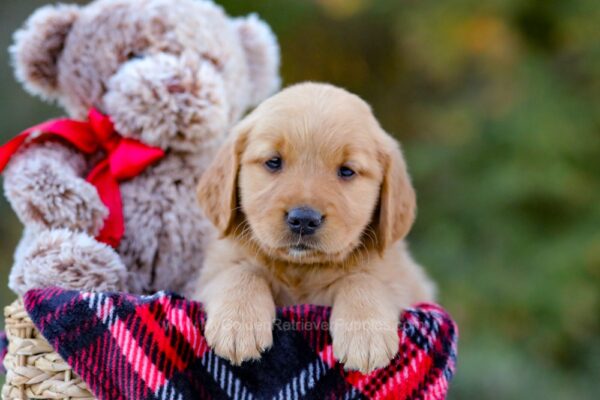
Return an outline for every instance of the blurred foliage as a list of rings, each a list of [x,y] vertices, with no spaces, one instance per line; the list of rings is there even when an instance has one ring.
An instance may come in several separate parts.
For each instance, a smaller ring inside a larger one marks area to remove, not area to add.
[[[460,325],[459,368],[449,397],[457,399],[591,399],[600,398],[600,96],[600,3],[596,0],[446,0],[267,0],[237,1],[220,1],[233,16],[257,11],[277,32],[282,46],[283,72],[285,84],[305,80],[328,81],[358,93],[371,103],[383,126],[402,142],[419,196],[419,217],[409,239],[416,258],[426,266],[439,285],[440,301],[454,316]],[[0,55],[0,137],[4,141],[19,130],[61,112],[26,95],[13,80],[5,52]],[[8,47],[11,34],[42,0],[4,0],[0,6],[0,48]],[[11,254],[20,233],[20,226],[4,200],[0,202],[0,268],[4,282],[11,262]],[[6,304],[13,296],[6,290],[0,292],[0,304]]]

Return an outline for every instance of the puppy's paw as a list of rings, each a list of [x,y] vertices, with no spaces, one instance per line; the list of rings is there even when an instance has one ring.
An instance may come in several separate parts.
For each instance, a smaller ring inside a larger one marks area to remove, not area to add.
[[[387,366],[393,357],[397,354],[399,346],[398,325],[398,320],[374,319],[345,318],[341,316],[332,318],[331,331],[334,355],[344,366],[345,370],[358,370],[365,375],[377,369]]]
[[[233,365],[239,365],[245,361],[259,359],[262,352],[271,347],[273,341],[272,328],[274,317],[274,307],[257,307],[249,304],[237,303],[230,303],[216,308],[208,316],[204,334],[208,344],[218,356],[228,359]]]

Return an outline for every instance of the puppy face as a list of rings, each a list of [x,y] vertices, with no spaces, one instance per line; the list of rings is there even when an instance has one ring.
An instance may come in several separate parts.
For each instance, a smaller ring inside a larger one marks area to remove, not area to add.
[[[200,182],[198,195],[205,212],[224,235],[231,235],[250,242],[268,256],[289,262],[306,263],[341,262],[357,249],[376,246],[381,252],[390,243],[403,237],[409,229],[414,216],[414,194],[397,144],[382,130],[365,102],[342,89],[320,84],[302,84],[287,89],[263,103],[238,126]]]

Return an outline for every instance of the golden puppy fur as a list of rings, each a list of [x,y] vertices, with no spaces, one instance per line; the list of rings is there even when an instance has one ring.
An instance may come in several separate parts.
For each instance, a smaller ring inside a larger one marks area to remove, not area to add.
[[[205,304],[207,313],[206,338],[217,354],[237,363],[260,357],[260,353],[272,344],[272,326],[276,306],[304,303],[332,306],[331,326],[334,354],[347,368],[368,372],[387,365],[398,350],[399,340],[397,329],[401,310],[414,303],[433,300],[434,287],[422,270],[411,258],[402,240],[411,228],[415,213],[415,196],[401,152],[395,140],[383,131],[365,102],[347,91],[325,84],[305,83],[290,87],[264,102],[238,125],[201,179],[197,195],[205,213],[222,234],[209,249],[198,287],[197,298]],[[287,211],[300,206],[313,208],[323,215],[322,226],[312,235],[294,234],[286,223]],[[265,163],[275,158],[280,160],[280,169],[270,170]],[[340,176],[340,167],[350,168],[355,174],[349,177]]]

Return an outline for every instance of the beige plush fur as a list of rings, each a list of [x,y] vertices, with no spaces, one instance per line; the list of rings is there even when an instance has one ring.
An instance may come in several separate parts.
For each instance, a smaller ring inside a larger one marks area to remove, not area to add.
[[[413,222],[415,213],[415,196],[400,149],[395,141],[383,131],[366,103],[356,96],[331,85],[308,83],[293,86],[267,100],[240,123],[201,179],[198,189],[199,200],[206,214],[220,231],[222,237],[212,243],[198,285],[196,297],[204,302],[207,312],[206,339],[218,354],[236,363],[255,358],[272,343],[271,328],[275,306],[303,303],[333,306],[331,319],[334,355],[348,368],[367,372],[386,365],[398,350],[399,340],[397,330],[401,310],[414,303],[434,300],[434,286],[410,256],[403,241]],[[319,210],[324,217],[322,227],[312,236],[293,234],[285,222],[286,212],[297,206],[307,206]],[[280,171],[269,171],[264,162],[278,156],[283,161]],[[348,179],[338,175],[341,166],[350,168],[357,173]]]
[[[66,5],[46,6],[36,11],[16,34],[11,51],[16,76],[31,93],[62,104],[70,117],[84,119],[89,107],[95,107],[111,116],[119,133],[165,150],[166,156],[140,175],[121,184],[126,234],[117,250],[96,243],[93,238],[101,228],[107,212],[96,191],[84,178],[101,155],[85,158],[63,143],[49,142],[29,145],[12,158],[4,173],[4,193],[27,229],[15,257],[15,264],[11,276],[11,288],[19,294],[34,286],[51,284],[85,289],[117,289],[140,293],[166,289],[185,293],[202,263],[206,240],[214,231],[196,204],[194,188],[230,128],[245,111],[279,88],[279,53],[276,39],[266,24],[254,16],[231,18],[214,2],[198,0],[96,0],[85,6]],[[122,268],[126,273],[115,273]]]
[[[75,289],[83,289],[88,290],[92,288],[99,291],[116,290],[122,291],[128,289],[125,285],[127,273],[125,267],[118,258],[113,257],[107,245],[98,242],[88,235],[65,229],[46,230],[29,239],[30,250],[25,253],[20,263],[11,272],[10,279],[11,285],[30,287],[60,286]],[[40,270],[45,272],[40,275]]]

